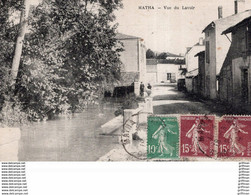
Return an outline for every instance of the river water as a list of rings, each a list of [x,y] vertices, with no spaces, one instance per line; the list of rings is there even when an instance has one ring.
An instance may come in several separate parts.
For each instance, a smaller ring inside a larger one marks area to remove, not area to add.
[[[81,113],[74,114],[71,119],[63,116],[57,119],[44,122],[35,123],[21,128],[21,138],[19,142],[19,150],[18,157],[20,161],[95,161],[102,156],[118,145],[118,136],[108,136],[100,135],[101,131],[100,130],[101,125],[114,118],[114,111],[116,110],[116,106],[111,105],[107,105],[102,108],[95,108],[89,109]]]

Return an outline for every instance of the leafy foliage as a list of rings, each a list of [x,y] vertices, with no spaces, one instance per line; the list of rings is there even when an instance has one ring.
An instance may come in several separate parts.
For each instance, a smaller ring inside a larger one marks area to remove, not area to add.
[[[156,58],[156,56],[154,52],[150,49],[149,48],[146,52],[146,58],[148,59],[152,59]]]
[[[22,57],[14,94],[16,98],[12,98],[14,102],[20,102],[20,107],[23,112],[27,113],[30,120],[39,120],[57,113],[64,112],[72,112],[98,100],[98,99],[105,89],[110,87],[119,79],[120,67],[119,52],[122,52],[122,47],[115,38],[115,31],[118,25],[111,25],[115,18],[112,12],[122,6],[120,1],[106,0],[76,0],[72,1],[60,0],[45,0],[39,6],[33,9],[29,19],[29,31],[25,38]],[[8,75],[8,68],[10,68],[14,47],[14,42],[17,31],[6,29],[7,34],[12,41],[6,42],[7,53],[0,51],[0,60],[5,59],[1,63],[1,67],[6,67],[7,70],[0,72],[0,74]],[[8,79],[0,84],[0,95],[2,95],[2,103],[8,99],[8,89],[4,89],[9,87]],[[16,28],[13,24],[12,28]],[[5,42],[1,39],[1,43]]]

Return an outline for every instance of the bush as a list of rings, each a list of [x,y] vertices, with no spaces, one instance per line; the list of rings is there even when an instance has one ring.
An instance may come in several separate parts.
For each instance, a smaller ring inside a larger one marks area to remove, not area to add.
[[[5,101],[0,112],[0,126],[2,127],[6,127],[6,126],[10,127],[19,126],[20,124],[24,124],[28,122],[27,119],[27,113],[26,115],[23,111],[20,103],[14,102]]]
[[[132,94],[129,94],[126,98],[122,99],[125,100],[121,103],[121,107],[117,110],[114,112],[115,116],[117,116],[124,113],[122,112],[126,109],[134,109],[138,108],[138,104],[139,100],[135,95],[133,92]]]

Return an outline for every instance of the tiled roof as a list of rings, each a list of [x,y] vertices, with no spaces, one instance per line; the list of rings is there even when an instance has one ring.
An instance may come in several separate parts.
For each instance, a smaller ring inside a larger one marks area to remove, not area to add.
[[[146,65],[151,65],[164,64],[168,64],[166,65],[170,64],[174,64],[179,65],[185,64],[185,60],[183,59],[184,60],[179,59],[175,60],[175,59],[170,60],[172,59],[146,59]]]
[[[205,45],[205,40],[204,38],[202,44],[201,44],[198,42],[194,45],[191,47],[187,47],[186,55],[192,50],[196,47],[198,46],[199,47],[204,47]]]
[[[146,65],[157,65],[157,59],[146,59]]]
[[[222,32],[222,34],[226,34],[232,32],[233,30],[233,29],[237,28],[242,25],[245,24],[250,23],[251,21],[251,16],[250,16],[246,18],[240,22],[235,25],[232,26]]]
[[[251,10],[246,10],[246,11],[231,15],[231,16],[226,17],[218,19],[213,21],[206,27],[205,28],[202,32],[204,32],[209,28],[215,25],[217,25],[218,27],[218,25],[222,26],[222,28],[226,29],[234,25],[235,25],[244,19],[250,16],[251,16]]]

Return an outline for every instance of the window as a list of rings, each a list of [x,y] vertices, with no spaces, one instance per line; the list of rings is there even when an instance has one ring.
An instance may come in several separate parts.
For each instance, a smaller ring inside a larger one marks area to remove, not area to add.
[[[239,43],[239,51],[243,52],[241,53],[246,52],[246,48],[245,39],[244,37],[241,37]]]
[[[171,80],[171,76],[172,74],[171,73],[167,73],[167,80]]]
[[[248,101],[248,70],[246,69],[242,69],[241,74],[241,80],[242,78],[241,83],[241,88],[242,102],[247,103]]]
[[[206,41],[206,63],[210,63],[210,46],[209,41]]]
[[[250,24],[247,28],[247,39],[246,37],[247,43],[247,50],[250,51],[251,51],[251,26]]]

